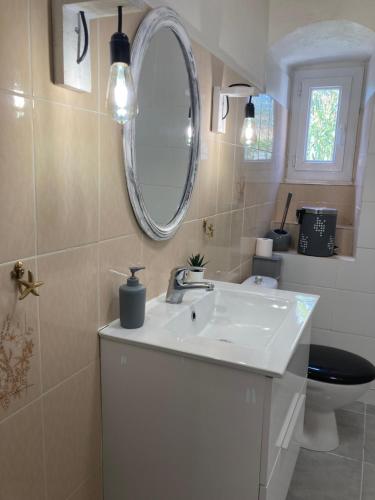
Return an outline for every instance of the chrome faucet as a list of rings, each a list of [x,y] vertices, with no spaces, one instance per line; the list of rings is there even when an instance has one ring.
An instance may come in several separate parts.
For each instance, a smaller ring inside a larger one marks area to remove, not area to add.
[[[171,272],[168,288],[166,296],[166,302],[170,303],[177,304],[181,303],[184,295],[186,291],[196,289],[204,289],[207,291],[212,291],[214,288],[214,284],[209,282],[186,282],[187,275],[189,271],[202,271],[205,269],[201,267],[190,267],[184,266],[174,268]]]

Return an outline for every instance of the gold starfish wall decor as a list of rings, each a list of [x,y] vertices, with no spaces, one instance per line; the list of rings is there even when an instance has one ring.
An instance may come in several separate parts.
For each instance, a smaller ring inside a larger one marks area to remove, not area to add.
[[[19,300],[25,299],[30,293],[35,296],[39,296],[37,289],[45,283],[41,281],[35,281],[33,273],[28,269],[28,280],[23,279],[25,271],[24,263],[21,261],[17,261],[11,273],[11,278],[15,280],[17,283],[19,294]]]

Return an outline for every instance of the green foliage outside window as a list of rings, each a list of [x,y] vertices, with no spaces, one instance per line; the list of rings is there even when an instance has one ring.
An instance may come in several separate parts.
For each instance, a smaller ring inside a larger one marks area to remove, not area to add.
[[[305,161],[333,162],[335,154],[335,145],[337,121],[340,97],[340,88],[318,88],[311,91],[310,101],[309,120],[307,137],[306,154]]]

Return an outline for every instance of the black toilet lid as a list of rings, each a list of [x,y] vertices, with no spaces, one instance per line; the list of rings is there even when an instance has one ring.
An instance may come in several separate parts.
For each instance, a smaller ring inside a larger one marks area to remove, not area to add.
[[[344,350],[319,345],[311,344],[310,349],[309,365],[308,370],[308,378],[319,381],[335,384],[351,385],[368,383],[375,379],[375,369],[374,365],[362,357]]]

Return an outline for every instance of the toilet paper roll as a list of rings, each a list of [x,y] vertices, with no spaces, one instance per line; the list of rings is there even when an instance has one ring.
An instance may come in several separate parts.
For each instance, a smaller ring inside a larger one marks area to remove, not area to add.
[[[272,239],[264,238],[257,238],[256,243],[256,256],[265,257],[272,257],[273,241]]]

